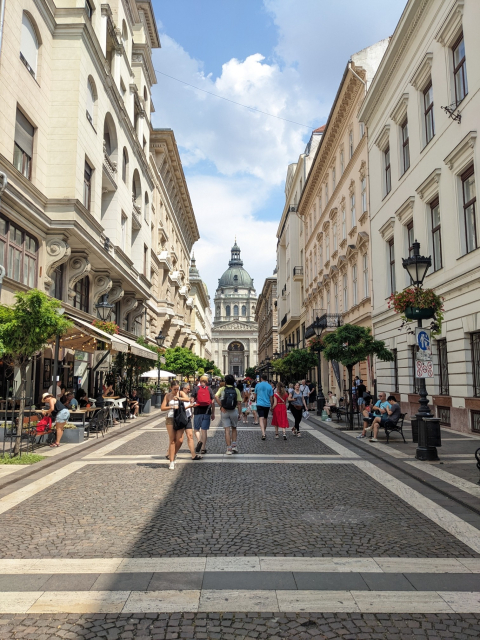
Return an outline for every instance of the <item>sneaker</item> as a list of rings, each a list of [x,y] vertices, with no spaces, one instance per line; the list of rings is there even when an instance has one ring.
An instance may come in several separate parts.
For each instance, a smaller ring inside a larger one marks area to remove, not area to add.
[[[238,449],[236,444],[235,444],[233,445],[232,446],[232,452],[234,453],[238,453]]]
[[[170,462],[169,469],[170,470],[174,470],[175,468],[175,462]]]
[[[283,437],[284,442],[285,441],[287,440],[287,436],[285,434]]]
[[[377,438],[371,437],[369,441],[372,442],[378,442]]]
[[[226,455],[232,455],[232,448],[227,448]]]
[[[355,437],[358,439],[366,438],[366,434],[365,436],[363,433],[357,436]]]
[[[277,435],[276,433],[275,438],[278,439],[279,437],[278,433]]]
[[[370,433],[368,432],[372,431],[372,426],[369,426],[365,429],[366,433]]]
[[[326,422],[329,422],[333,420],[330,418],[325,419]]]

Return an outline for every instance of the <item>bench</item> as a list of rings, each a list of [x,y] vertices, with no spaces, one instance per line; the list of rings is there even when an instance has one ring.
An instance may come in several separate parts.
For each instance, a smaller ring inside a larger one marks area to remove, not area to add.
[[[407,414],[405,413],[401,413],[397,424],[389,423],[389,420],[386,420],[386,424],[380,426],[384,428],[387,440],[387,445],[389,442],[389,435],[393,432],[397,432],[401,434],[405,444],[406,442],[403,432],[403,428],[404,420]]]
[[[331,407],[330,410],[331,414],[336,414],[338,424],[341,421],[343,416],[345,417],[345,422],[347,422],[349,414],[349,408],[344,399],[340,398],[338,407]],[[357,416],[357,425],[360,426],[360,417],[361,413],[358,411],[354,411],[354,417]]]

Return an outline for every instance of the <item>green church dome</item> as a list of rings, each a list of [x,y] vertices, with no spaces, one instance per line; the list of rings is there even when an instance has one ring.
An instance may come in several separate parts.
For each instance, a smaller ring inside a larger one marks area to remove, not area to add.
[[[235,243],[231,250],[231,259],[229,262],[229,267],[223,274],[219,280],[218,287],[221,288],[234,287],[249,288],[253,288],[253,280],[248,273],[243,267],[243,262],[240,257],[240,249],[235,240]]]

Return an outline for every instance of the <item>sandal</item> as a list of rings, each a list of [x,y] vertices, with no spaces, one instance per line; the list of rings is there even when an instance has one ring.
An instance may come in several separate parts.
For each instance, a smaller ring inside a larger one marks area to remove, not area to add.
[[[208,452],[206,451],[208,450],[204,449],[202,451],[201,449],[201,454],[204,455]]]
[[[61,445],[59,444],[54,443],[50,444],[50,447],[58,447]]]
[[[263,434],[261,439],[263,440],[266,440],[266,436],[264,435]]]
[[[201,460],[202,458],[202,456],[197,454],[194,458],[191,459],[193,460]]]

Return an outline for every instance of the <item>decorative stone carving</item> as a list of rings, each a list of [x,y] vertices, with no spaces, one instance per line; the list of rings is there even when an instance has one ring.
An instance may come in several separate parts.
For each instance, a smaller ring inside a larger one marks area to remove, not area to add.
[[[65,240],[59,237],[53,237],[48,240],[46,244],[46,255],[47,253],[45,269],[44,286],[47,294],[53,295],[53,282],[51,275],[56,268],[67,261],[71,254],[71,249]]]
[[[112,281],[108,273],[97,273],[94,278],[93,299],[93,305],[95,306],[101,297],[109,292],[112,287]]]
[[[128,315],[138,306],[139,302],[136,298],[131,295],[124,298],[123,302],[123,306],[121,316],[122,322],[122,326],[124,326],[128,319]]]
[[[86,255],[75,255],[70,259],[69,263],[68,296],[72,301],[75,297],[74,285],[91,272],[91,265]]]
[[[125,293],[121,284],[122,283],[114,282],[109,292],[109,303],[114,304],[116,303],[123,298]]]
[[[433,60],[433,52],[427,52],[424,57],[422,61],[410,81],[414,88],[421,91],[426,87],[431,75],[432,64]]]
[[[438,194],[439,190],[439,185],[441,174],[441,169],[435,169],[422,183],[416,190],[421,200],[426,199],[426,202],[428,202],[434,198]]]

